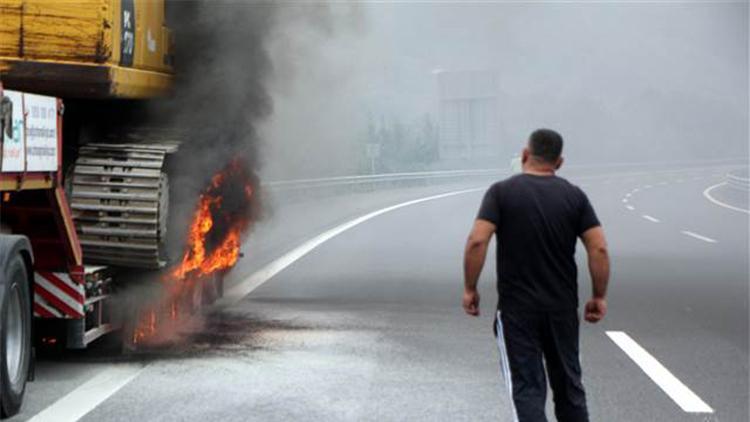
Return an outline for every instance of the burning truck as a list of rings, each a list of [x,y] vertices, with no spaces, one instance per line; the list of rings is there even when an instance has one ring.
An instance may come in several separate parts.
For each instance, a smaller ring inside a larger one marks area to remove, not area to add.
[[[193,134],[148,126],[141,117],[153,111],[147,100],[172,96],[175,82],[173,63],[173,35],[168,24],[169,5],[160,0],[83,0],[75,2],[32,0],[0,0],[0,195],[0,416],[8,417],[20,411],[27,381],[33,373],[34,340],[71,348],[83,348],[105,335],[115,332],[130,346],[149,340],[163,320],[179,318],[222,296],[222,275],[238,262],[243,234],[250,228],[257,208],[257,180],[249,168],[247,155],[240,151],[224,162],[214,163],[212,170],[186,168],[180,154],[196,154],[188,148]],[[121,302],[132,281],[141,279],[159,285],[158,299],[138,304],[137,314]],[[188,172],[194,185],[177,202],[174,189]]]

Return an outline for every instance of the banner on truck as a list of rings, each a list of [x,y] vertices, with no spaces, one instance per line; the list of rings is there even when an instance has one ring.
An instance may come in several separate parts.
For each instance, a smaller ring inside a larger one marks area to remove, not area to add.
[[[56,171],[58,162],[57,125],[57,98],[38,95],[28,94],[5,90],[4,95],[8,97],[12,104],[12,125],[11,136],[3,132],[3,152],[0,170],[4,172],[24,172]]]

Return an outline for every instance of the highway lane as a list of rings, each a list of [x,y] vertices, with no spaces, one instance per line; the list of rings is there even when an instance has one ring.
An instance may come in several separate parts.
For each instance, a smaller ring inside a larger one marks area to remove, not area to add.
[[[146,366],[134,379],[85,416],[82,420],[176,420],[193,419],[260,420],[508,420],[508,401],[502,388],[490,326],[495,297],[492,262],[482,277],[483,317],[475,320],[463,316],[459,306],[461,248],[482,193],[477,192],[420,203],[373,218],[329,240],[275,276],[238,304],[206,318],[180,347],[140,358],[138,363]],[[604,325],[583,325],[582,357],[593,420],[631,421],[642,420],[747,420],[748,328],[747,216],[718,207],[701,196],[705,188],[722,180],[723,167],[631,176],[575,177],[589,194],[610,236],[615,267],[610,300],[611,312]],[[387,194],[370,194],[358,207],[335,199],[322,206],[296,205],[292,213],[278,208],[275,221],[260,228],[234,281],[301,240],[362,212],[454,187],[413,189]],[[623,330],[716,411],[713,415],[684,413],[605,333],[609,330]],[[72,363],[43,362],[40,380],[30,385],[28,407],[18,420],[24,420],[77,387],[99,365],[112,365],[86,355]],[[335,217],[323,217],[331,205],[349,209]],[[718,242],[710,243],[682,234],[683,230],[710,237]],[[275,252],[250,254],[265,244]],[[288,220],[294,215],[307,217],[305,224]],[[582,295],[588,292],[587,278],[581,277]]]
[[[603,328],[610,330],[625,330],[717,411],[712,420],[747,420],[747,315],[748,281],[747,216],[718,207],[702,197],[703,188],[722,180],[722,171],[691,171],[687,172],[656,174],[612,183],[608,192],[601,192],[595,185],[591,187],[592,198],[599,204],[612,245],[614,256],[614,277],[611,292],[611,313]],[[643,376],[643,386],[631,386],[643,392],[643,397],[665,397]],[[718,243],[710,243],[684,235],[683,230],[713,238]],[[659,414],[658,420],[680,420],[665,412]],[[637,409],[645,402],[633,396],[632,408]]]

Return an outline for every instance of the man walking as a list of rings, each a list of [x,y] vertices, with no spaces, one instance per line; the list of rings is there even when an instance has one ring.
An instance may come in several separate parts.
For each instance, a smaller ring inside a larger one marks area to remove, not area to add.
[[[545,406],[547,390],[546,375],[552,388],[557,420],[563,422],[589,421],[579,359],[579,335],[577,269],[574,257],[577,238],[581,238],[588,254],[588,265],[593,285],[592,298],[585,304],[584,318],[593,324],[604,318],[607,308],[605,296],[609,277],[609,261],[605,236],[595,213],[583,191],[555,174],[562,164],[563,139],[557,132],[547,129],[540,129],[532,133],[522,155],[523,172],[491,186],[485,195],[465,249],[464,266],[465,285],[463,307],[468,315],[479,316],[479,298],[477,284],[484,262],[488,245],[493,235],[497,236],[497,286],[499,297],[495,327],[504,377],[512,398],[514,420],[522,422],[546,421]]]

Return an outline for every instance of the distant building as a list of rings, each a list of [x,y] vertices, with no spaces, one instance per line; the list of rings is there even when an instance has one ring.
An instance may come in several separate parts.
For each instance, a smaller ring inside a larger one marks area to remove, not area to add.
[[[478,160],[495,158],[500,155],[499,144],[499,110],[498,106],[499,80],[497,72],[489,70],[478,70],[474,71],[437,71],[439,127],[439,152],[442,160]]]

